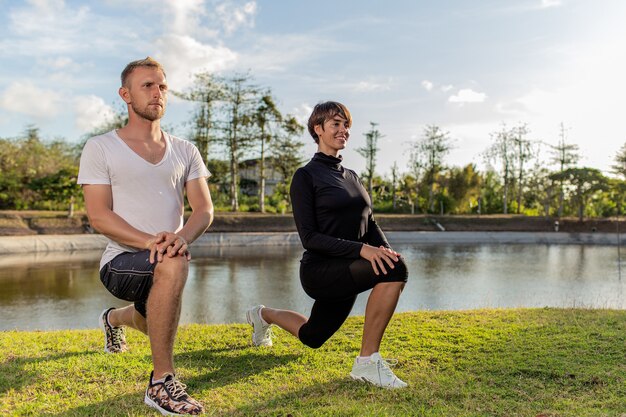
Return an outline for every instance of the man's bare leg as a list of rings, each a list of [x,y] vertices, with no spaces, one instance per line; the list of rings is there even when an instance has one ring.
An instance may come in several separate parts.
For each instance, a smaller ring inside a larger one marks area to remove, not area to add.
[[[165,373],[174,373],[173,356],[173,346],[179,321],[183,289],[187,278],[188,270],[188,260],[183,256],[165,257],[156,266],[151,290],[147,302],[147,328],[151,346],[154,371],[154,379],[161,379]]]
[[[110,311],[108,316],[109,324],[114,327],[127,326],[135,329],[147,335],[148,334],[147,323],[146,319],[136,310],[133,304],[132,304],[125,307],[116,309]]]

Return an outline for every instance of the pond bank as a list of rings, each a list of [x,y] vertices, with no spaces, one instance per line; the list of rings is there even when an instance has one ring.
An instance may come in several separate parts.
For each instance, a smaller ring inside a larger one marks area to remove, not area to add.
[[[553,232],[420,232],[391,231],[386,233],[388,240],[393,244],[415,243],[420,244],[444,243],[449,244],[565,244],[586,245],[612,245],[623,244],[624,238],[615,233],[575,233]],[[54,252],[69,252],[103,250],[108,241],[104,236],[96,234],[83,234],[81,235],[42,235],[20,236],[0,236],[0,255]],[[199,248],[245,246],[271,246],[300,245],[299,236],[294,232],[261,232],[243,233],[234,232],[230,233],[206,233],[193,243],[192,247]]]
[[[563,218],[516,215],[448,215],[444,216],[400,214],[377,214],[376,219],[385,232],[398,231],[411,232],[428,231],[435,232],[443,230],[450,232],[555,232],[555,222],[558,222],[558,231],[568,233],[616,233],[620,230],[626,232],[626,220],[620,218],[619,225],[615,218],[596,218],[580,221],[575,218]],[[30,211],[0,211],[0,236],[89,234],[93,231],[90,226],[87,217],[84,213],[77,213],[71,217],[62,212]],[[208,233],[255,232],[295,232],[296,228],[291,214],[234,213],[226,212],[217,212]]]

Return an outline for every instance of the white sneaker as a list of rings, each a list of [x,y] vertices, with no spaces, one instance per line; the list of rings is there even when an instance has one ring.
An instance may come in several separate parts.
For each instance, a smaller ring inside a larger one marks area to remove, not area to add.
[[[350,375],[353,379],[371,384],[379,387],[391,389],[403,388],[407,386],[408,384],[401,380],[394,374],[390,368],[390,366],[394,366],[398,361],[396,360],[383,359],[378,352],[371,355],[371,362],[363,363],[358,363],[356,358]]]
[[[252,340],[254,345],[259,346],[272,346],[272,336],[270,328],[271,324],[263,324],[260,317],[260,310],[266,306],[263,305],[257,305],[257,306],[250,308],[246,313],[247,322],[253,327],[253,331]]]

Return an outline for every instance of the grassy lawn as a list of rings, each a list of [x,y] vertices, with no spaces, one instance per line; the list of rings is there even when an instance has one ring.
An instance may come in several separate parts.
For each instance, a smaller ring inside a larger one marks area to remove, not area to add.
[[[380,389],[351,381],[348,375],[360,342],[363,317],[354,317],[320,350],[305,348],[295,338],[276,328],[273,348],[253,348],[250,343],[250,328],[246,325],[192,325],[181,327],[175,349],[175,358],[179,374],[193,396],[204,403],[209,415],[228,416],[395,416],[626,416],[626,311],[566,309],[506,309],[457,312],[422,312],[398,314],[392,321],[383,344],[382,356],[399,358],[396,374],[411,385],[407,389],[394,391]],[[159,415],[143,404],[143,394],[151,367],[147,337],[130,330],[126,336],[132,351],[118,356],[102,353],[102,339],[100,329],[44,332],[0,332],[0,415],[95,416],[130,416]]]

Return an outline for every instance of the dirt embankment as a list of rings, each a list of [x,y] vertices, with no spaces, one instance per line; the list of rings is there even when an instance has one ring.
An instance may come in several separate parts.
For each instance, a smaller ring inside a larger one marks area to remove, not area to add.
[[[378,214],[375,219],[384,231],[460,231],[505,231],[540,232],[555,231],[555,222],[558,222],[558,231],[573,233],[586,233],[591,232],[614,233],[619,231],[626,234],[626,220],[620,218],[619,227],[616,219],[587,219],[581,222],[574,218],[552,218],[509,215],[455,216],[392,215]],[[78,213],[71,217],[61,212],[29,211],[0,211],[0,236],[47,234],[76,234],[93,233],[85,213]],[[275,215],[255,213],[229,213],[217,212],[213,223],[208,232],[292,232],[296,230],[292,215]]]

